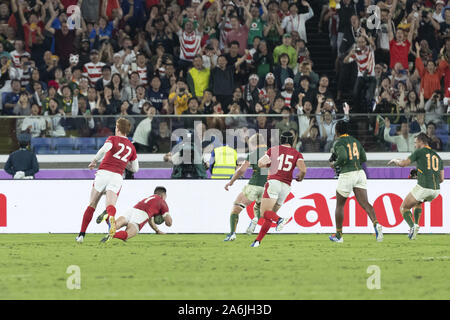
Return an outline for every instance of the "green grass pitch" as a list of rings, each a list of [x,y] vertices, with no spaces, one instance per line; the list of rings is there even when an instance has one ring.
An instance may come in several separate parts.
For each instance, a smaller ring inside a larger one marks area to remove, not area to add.
[[[223,243],[224,235],[207,235],[177,234],[165,235],[143,234],[125,243],[115,239],[104,245],[98,244],[103,235],[88,234],[83,244],[77,244],[73,234],[30,234],[24,235],[0,234],[0,299],[205,299],[209,300],[222,299],[392,299],[450,299],[450,281],[448,277],[450,270],[449,235],[429,235],[419,234],[417,240],[409,241],[406,235],[386,235],[383,243],[377,243],[372,235],[360,235],[344,234],[345,242],[341,244],[331,243],[325,234],[301,234],[291,235],[269,234],[258,249],[248,247],[256,236],[238,235],[236,242]],[[66,282],[71,275],[65,272],[70,265],[78,265],[81,273],[81,289],[68,290]],[[380,271],[380,289],[368,290],[367,281],[373,274],[367,272],[368,266],[377,265]]]

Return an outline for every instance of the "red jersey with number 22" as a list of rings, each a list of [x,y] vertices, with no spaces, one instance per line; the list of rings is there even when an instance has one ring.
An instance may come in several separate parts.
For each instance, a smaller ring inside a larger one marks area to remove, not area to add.
[[[126,167],[129,161],[134,161],[137,157],[135,148],[128,138],[124,137],[116,136],[111,136],[104,142],[106,143],[108,142],[112,144],[112,148],[106,153],[99,167],[99,170],[105,170],[109,171],[123,175]]]
[[[291,185],[293,177],[293,172],[296,166],[297,160],[303,159],[303,155],[294,148],[281,145],[270,148],[267,152],[267,154],[270,158],[271,162],[271,167],[270,165],[268,180],[274,179],[285,183]]]
[[[144,211],[148,214],[149,218],[151,218],[151,217],[159,214],[163,215],[169,211],[167,204],[159,195],[155,194],[151,196],[142,200],[133,207],[135,208]]]

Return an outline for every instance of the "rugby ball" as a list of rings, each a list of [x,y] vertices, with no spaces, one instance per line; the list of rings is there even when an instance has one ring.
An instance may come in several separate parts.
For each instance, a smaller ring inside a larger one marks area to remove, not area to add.
[[[158,214],[159,215],[155,215],[154,218],[154,222],[159,225],[163,223],[164,223],[164,219],[162,215]]]

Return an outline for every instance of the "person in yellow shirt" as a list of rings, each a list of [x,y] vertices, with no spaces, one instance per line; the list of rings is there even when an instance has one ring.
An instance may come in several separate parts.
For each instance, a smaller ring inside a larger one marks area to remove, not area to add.
[[[193,61],[193,67],[188,71],[186,80],[190,91],[193,95],[199,99],[202,99],[205,90],[208,89],[209,84],[210,72],[210,68],[203,68],[203,60],[201,55],[196,55]]]
[[[184,82],[180,81],[176,84],[176,86],[175,91],[169,94],[169,104],[173,107],[174,113],[175,115],[179,115],[181,114],[188,109],[188,101],[192,96],[192,95],[189,91],[186,84]]]

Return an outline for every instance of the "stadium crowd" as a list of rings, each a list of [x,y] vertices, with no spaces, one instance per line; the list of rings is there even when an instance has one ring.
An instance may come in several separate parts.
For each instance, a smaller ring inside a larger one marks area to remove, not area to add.
[[[132,122],[132,135],[139,152],[168,152],[170,147],[170,132],[178,127],[193,128],[195,120],[202,120],[205,129],[250,128],[291,130],[295,135],[298,149],[303,152],[328,152],[334,137],[334,128],[338,115],[343,113],[343,101],[349,101],[350,113],[389,114],[388,116],[369,117],[363,135],[378,137],[386,150],[412,151],[414,134],[425,130],[430,136],[437,151],[445,149],[446,145],[436,132],[448,134],[450,86],[450,7],[443,0],[318,0],[310,3],[306,1],[265,0],[11,0],[0,2],[0,71],[1,114],[25,116],[17,122],[17,134],[27,133],[32,137],[101,137],[113,134],[115,121],[119,117],[125,117]],[[320,32],[329,33],[331,55],[336,67],[336,75],[320,74],[314,70],[314,58],[308,50],[308,28],[315,16]],[[199,115],[199,118],[154,118],[158,115]],[[229,114],[237,116],[200,118],[205,114]],[[260,115],[256,117],[238,117],[239,114]],[[331,86],[331,77],[336,79],[337,86]]]

